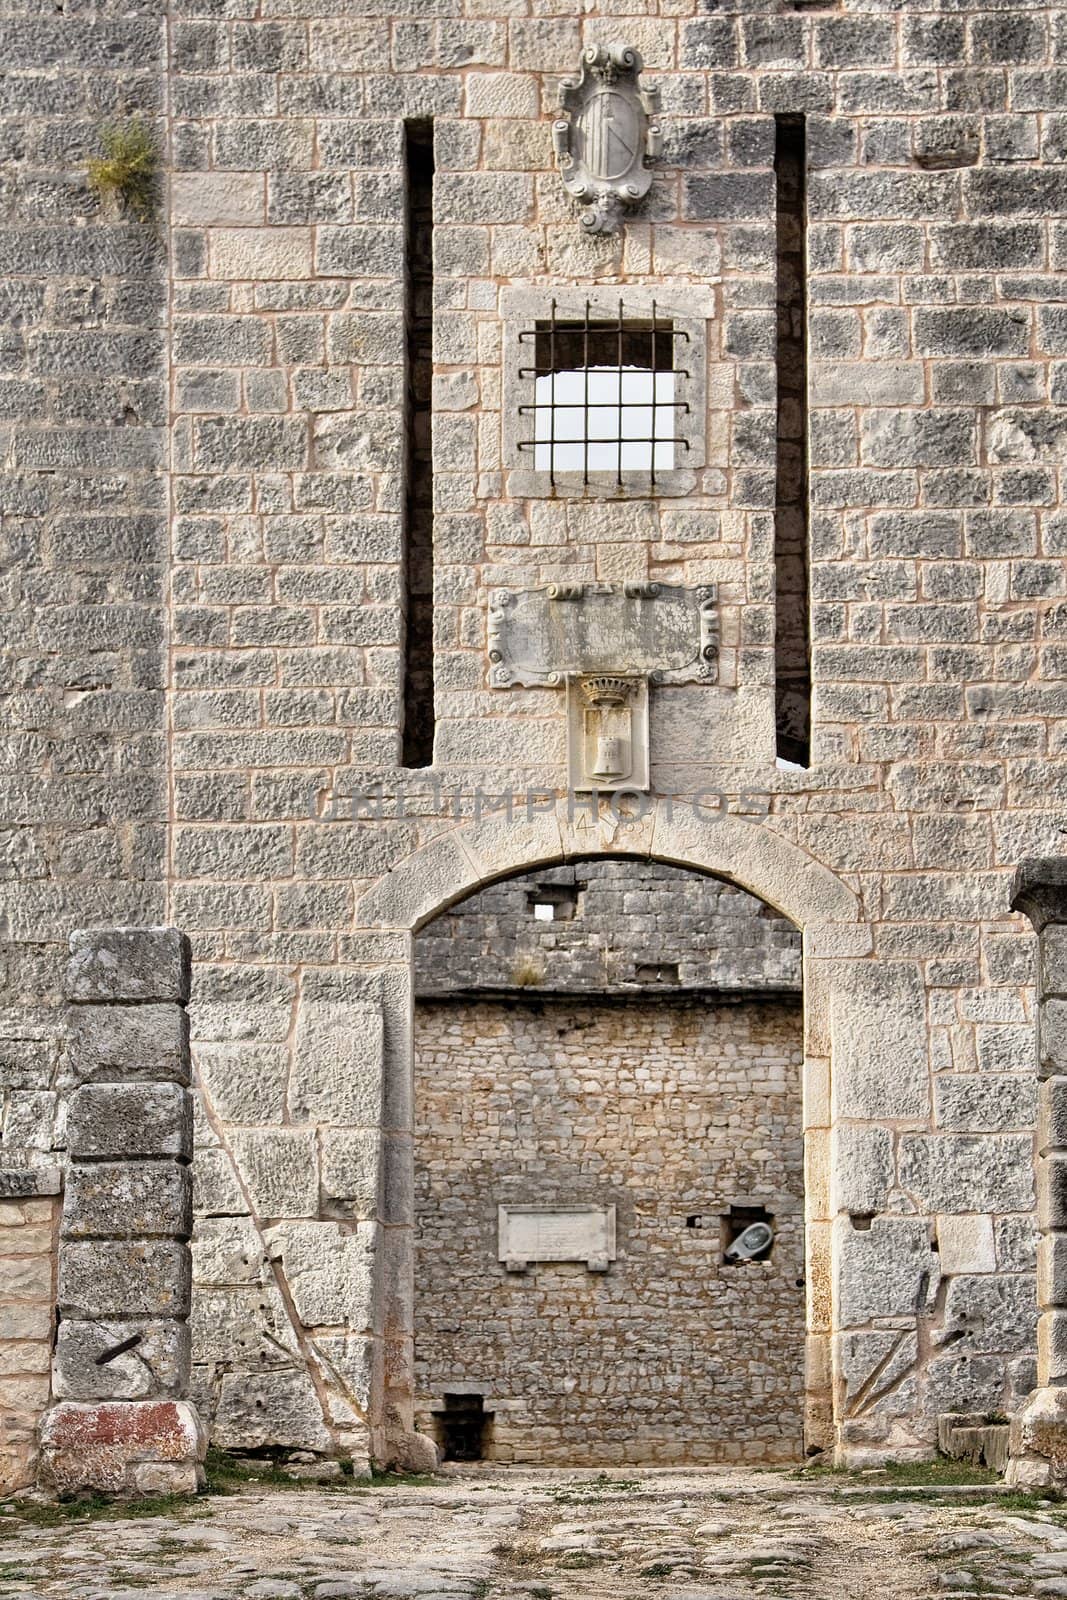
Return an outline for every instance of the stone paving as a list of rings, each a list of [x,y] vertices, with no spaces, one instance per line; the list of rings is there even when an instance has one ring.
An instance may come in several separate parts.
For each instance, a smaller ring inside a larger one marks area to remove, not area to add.
[[[202,1499],[172,1515],[32,1525],[9,1506],[0,1518],[0,1596],[7,1600],[60,1596],[86,1600],[177,1600],[519,1600],[622,1600],[659,1595],[674,1600],[744,1600],[765,1595],[790,1600],[919,1600],[923,1597],[1067,1596],[1067,1506],[996,1499],[995,1489],[916,1491],[895,1499],[861,1481],[722,1471],[602,1474],[472,1468],[424,1486],[261,1488]]]

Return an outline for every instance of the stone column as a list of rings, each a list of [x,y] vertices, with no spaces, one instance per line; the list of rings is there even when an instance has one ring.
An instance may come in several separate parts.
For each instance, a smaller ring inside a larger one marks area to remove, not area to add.
[[[1038,1258],[1038,1386],[1011,1423],[1008,1481],[1018,1485],[1039,1486],[1067,1483],[1067,858],[1025,860],[1018,869],[1013,887],[1012,908],[1027,914],[1039,936],[1037,989],[1039,1101],[1036,1175],[1039,1239]]]
[[[67,1165],[58,1262],[58,1334],[53,1366],[53,1404],[42,1430],[42,1483],[65,1494],[82,1488],[129,1494],[194,1492],[201,1482],[206,1439],[189,1397],[189,1343],[192,1119],[188,1033],[189,952],[187,939],[172,929],[79,930],[69,939],[67,1056]]]

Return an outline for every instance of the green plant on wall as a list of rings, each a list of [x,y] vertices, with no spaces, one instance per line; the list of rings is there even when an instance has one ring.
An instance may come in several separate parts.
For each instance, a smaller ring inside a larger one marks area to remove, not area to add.
[[[135,116],[123,122],[104,125],[99,134],[103,155],[90,160],[87,173],[88,187],[102,200],[113,199],[142,222],[151,219],[157,200],[158,152],[152,133],[139,117]]]

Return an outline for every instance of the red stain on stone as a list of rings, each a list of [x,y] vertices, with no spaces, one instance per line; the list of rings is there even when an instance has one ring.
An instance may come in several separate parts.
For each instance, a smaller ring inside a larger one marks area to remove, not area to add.
[[[150,1445],[164,1457],[171,1452],[184,1457],[188,1448],[180,1412],[172,1401],[134,1405],[108,1404],[85,1408],[76,1412],[63,1410],[56,1416],[52,1436],[54,1444],[59,1449],[90,1449],[101,1446],[119,1446],[132,1447]]]

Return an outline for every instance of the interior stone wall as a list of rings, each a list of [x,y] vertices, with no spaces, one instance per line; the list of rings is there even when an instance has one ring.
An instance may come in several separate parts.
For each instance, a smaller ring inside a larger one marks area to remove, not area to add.
[[[773,989],[799,994],[802,982],[799,932],[787,919],[759,900],[720,879],[659,863],[611,859],[568,863],[506,878],[449,908],[420,931],[414,945],[414,980],[417,999],[469,990],[512,990],[523,984],[536,992],[631,993],[701,989],[740,993]],[[553,920],[538,920],[535,905],[554,906]]]
[[[478,1391],[494,1416],[484,1452],[491,1459],[586,1465],[787,1460],[800,1456],[805,1322],[800,1011],[795,1000],[726,1003],[679,997],[614,1000],[597,997],[421,1002],[416,1011],[416,1236],[415,1351],[419,1426],[440,1434],[433,1413],[448,1392]],[[615,1204],[618,1257],[603,1274],[576,1262],[531,1264],[512,1273],[497,1258],[497,1205]],[[734,1267],[723,1262],[723,1219],[733,1205],[767,1208],[777,1234],[769,1259]]]

